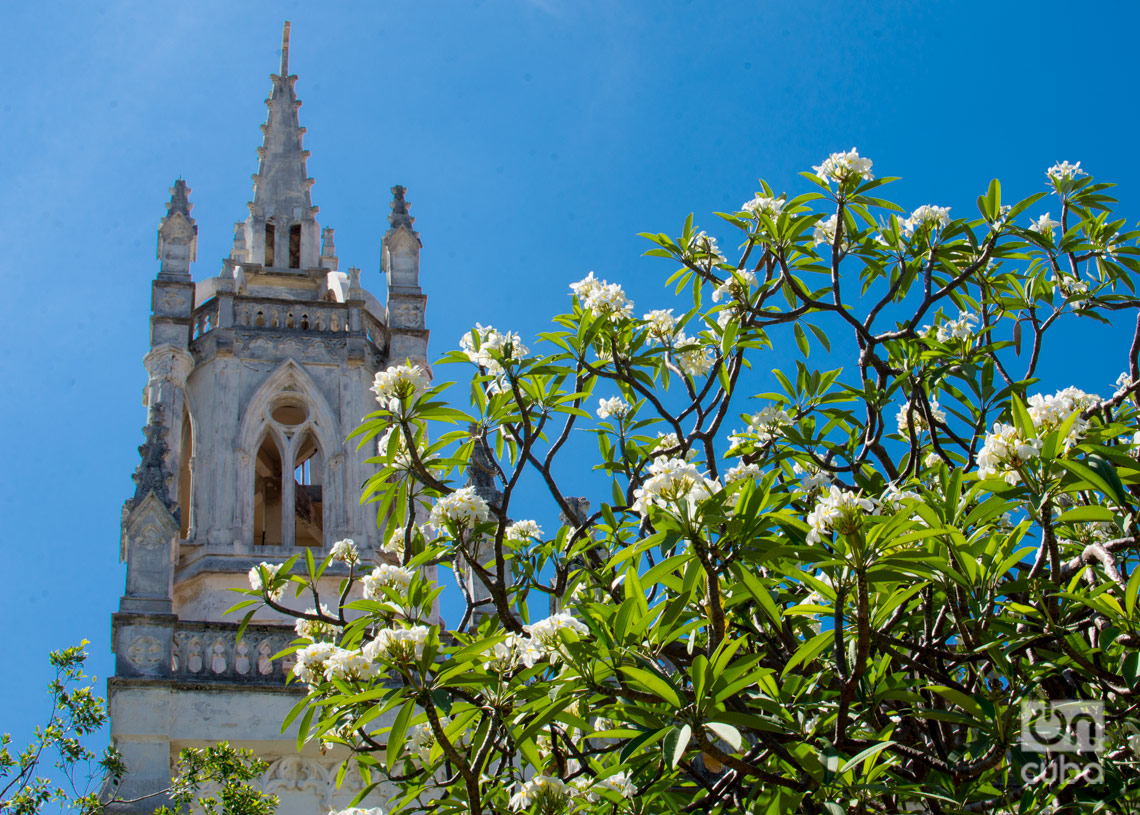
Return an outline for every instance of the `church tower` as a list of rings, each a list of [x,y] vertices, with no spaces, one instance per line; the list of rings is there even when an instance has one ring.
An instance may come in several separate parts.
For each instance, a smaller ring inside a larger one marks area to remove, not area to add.
[[[292,622],[264,608],[236,642],[238,621],[223,613],[241,598],[230,589],[248,587],[248,570],[262,561],[278,563],[308,548],[319,561],[337,539],[354,538],[364,560],[384,560],[374,510],[358,500],[373,451],[345,438],[375,405],[369,389],[376,371],[408,359],[427,367],[426,299],[419,282],[419,240],[403,187],[394,187],[388,229],[381,239],[381,270],[387,281],[387,306],[362,286],[359,268],[339,272],[332,228],[320,229],[312,199],[295,86],[297,76],[289,73],[289,23],[285,23],[280,72],[274,75],[248,216],[235,225],[233,247],[217,278],[192,279],[198,231],[186,181],[176,180],[158,231],[159,270],[152,284],[149,353],[144,357],[146,422],[133,495],[122,508],[121,558],[126,564],[126,588],[112,622],[115,674],[108,683],[112,736],[128,767],[118,798],[141,797],[168,786],[179,749],[224,741],[253,750],[272,763],[262,786],[281,797],[280,815],[319,813],[345,806],[360,786],[351,772],[338,792],[335,781],[340,757],[310,744],[298,755],[293,734],[281,735],[281,721],[304,691],[284,682],[291,664],[269,659],[293,639]],[[119,812],[152,812],[162,801],[152,799]],[[344,565],[332,564],[325,579],[335,587]]]

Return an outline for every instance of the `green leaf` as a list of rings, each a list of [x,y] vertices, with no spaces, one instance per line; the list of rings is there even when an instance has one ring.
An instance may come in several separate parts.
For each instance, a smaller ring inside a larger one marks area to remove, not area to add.
[[[676,708],[684,707],[682,701],[678,693],[665,679],[650,671],[628,666],[623,666],[619,669],[636,685],[640,685],[640,688],[657,696]]]
[[[829,644],[834,642],[835,634],[831,631],[824,631],[801,645],[786,665],[781,675],[786,676],[801,664],[805,664],[816,658],[819,654],[827,648]]]
[[[794,323],[794,333],[797,346],[806,359],[809,355],[810,349],[809,341],[800,322]]]
[[[839,773],[841,775],[854,768],[861,762],[877,754],[897,743],[893,741],[888,741],[877,744],[865,749],[850,759],[840,768]]]
[[[1101,522],[1114,520],[1114,514],[1108,508],[1101,506],[1078,506],[1064,512],[1056,518],[1056,523]]]
[[[707,722],[705,726],[719,737],[732,746],[734,752],[738,752],[742,749],[743,739],[741,733],[737,728],[731,725],[720,722]]]
[[[670,767],[676,767],[685,753],[691,738],[691,728],[687,723],[678,727],[674,727],[666,734],[663,744],[663,750]]]
[[[976,700],[968,695],[956,689],[943,686],[933,685],[926,689],[939,694],[949,701],[966,711],[975,719],[984,720],[987,718],[983,710]]]
[[[389,734],[385,757],[387,766],[390,772],[394,771],[396,764],[405,746],[405,736],[409,722],[416,709],[415,699],[408,699],[396,716]]]

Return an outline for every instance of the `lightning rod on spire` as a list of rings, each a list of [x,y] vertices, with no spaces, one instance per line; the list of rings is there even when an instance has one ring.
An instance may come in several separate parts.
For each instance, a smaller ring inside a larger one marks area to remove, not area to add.
[[[281,56],[281,68],[280,75],[283,77],[288,76],[289,37],[291,25],[289,21],[285,21],[283,29]]]

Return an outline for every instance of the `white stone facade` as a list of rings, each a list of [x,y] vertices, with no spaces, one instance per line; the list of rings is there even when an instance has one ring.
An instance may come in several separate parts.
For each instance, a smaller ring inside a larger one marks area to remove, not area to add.
[[[240,643],[236,639],[237,620],[223,612],[241,598],[230,589],[248,587],[247,571],[260,561],[280,562],[308,547],[319,561],[337,539],[354,538],[365,560],[380,560],[382,537],[372,509],[358,501],[371,453],[345,438],[376,405],[368,389],[377,370],[408,359],[427,366],[426,300],[419,281],[419,240],[401,187],[394,187],[390,230],[382,237],[382,272],[388,279],[386,306],[362,286],[359,269],[339,273],[332,229],[320,229],[311,199],[293,74],[288,73],[288,22],[279,73],[274,75],[249,216],[235,226],[234,247],[218,276],[194,282],[190,269],[196,255],[197,229],[186,183],[178,179],[158,231],[159,272],[152,285],[151,350],[144,359],[148,380],[143,394],[148,416],[134,496],[123,507],[121,558],[126,562],[126,589],[112,623],[116,670],[108,685],[112,738],[125,757],[129,772],[117,795],[129,799],[167,787],[179,749],[222,741],[255,750],[272,763],[262,785],[281,798],[280,815],[323,813],[346,805],[361,783],[351,771],[338,791],[335,780],[340,757],[310,744],[298,755],[293,732],[281,733],[281,721],[304,692],[284,682],[290,666],[269,659],[293,638],[291,624],[270,610],[259,612]],[[143,804],[117,807],[120,812],[152,812],[161,802],[152,798]],[[333,586],[343,572],[334,564],[326,579]]]

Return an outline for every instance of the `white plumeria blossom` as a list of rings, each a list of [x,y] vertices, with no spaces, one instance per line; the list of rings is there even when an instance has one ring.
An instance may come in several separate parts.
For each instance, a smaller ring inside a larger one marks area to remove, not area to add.
[[[822,244],[830,246],[834,243],[838,220],[836,214],[832,214],[831,216],[816,223],[813,230],[813,245],[818,245]],[[848,245],[845,239],[843,249]]]
[[[830,531],[850,532],[858,522],[859,516],[874,512],[876,504],[873,500],[851,491],[841,490],[838,486],[832,485],[826,494],[821,497],[807,519],[808,524],[811,528],[807,538],[807,543],[819,543]]]
[[[338,648],[333,644],[326,642],[316,642],[302,648],[295,652],[296,662],[292,669],[294,675],[309,685],[314,685],[320,682],[324,676],[327,661]]]
[[[368,808],[350,807],[345,809],[337,811],[330,811],[329,815],[386,815],[382,808],[378,807]]]
[[[854,146],[849,152],[833,153],[818,166],[813,166],[816,175],[825,181],[834,181],[841,185],[857,177],[865,181],[870,181],[874,179],[872,172],[872,162],[869,158],[859,156]]]
[[[722,262],[726,259],[723,254],[719,249],[716,238],[708,235],[705,231],[700,231],[693,234],[688,245],[688,252],[693,255],[703,258],[708,258],[714,263]]]
[[[1018,469],[1040,456],[1044,443],[1044,436],[1056,429],[1075,413],[1083,412],[1100,402],[1099,398],[1073,387],[1069,387],[1049,396],[1036,394],[1029,397],[1027,406],[1034,428],[1034,437],[1026,438],[1017,426],[995,422],[977,458],[980,478],[1001,478],[1011,485],[1020,484],[1021,478]],[[1076,444],[1087,429],[1088,421],[1078,416],[1073,422],[1063,442],[1066,451]]]
[[[338,679],[348,681],[369,679],[379,675],[378,667],[360,651],[341,648],[335,648],[331,654],[325,659],[325,678],[330,681]]]
[[[675,339],[673,355],[677,367],[685,374],[694,378],[707,375],[712,368],[715,361],[712,347],[705,345],[700,345],[699,340],[687,337],[682,331]]]
[[[376,396],[378,403],[392,410],[396,410],[402,400],[422,394],[428,388],[428,377],[420,366],[412,364],[390,366],[385,370],[376,373],[373,385],[370,389]]]
[[[350,538],[346,538],[335,542],[330,549],[330,556],[333,561],[354,565],[360,561],[359,552],[354,540]]]
[[[373,639],[363,646],[363,654],[368,660],[375,661],[384,658],[397,660],[422,659],[424,647],[429,631],[426,626],[418,625],[410,628],[389,628],[378,631]]]
[[[430,513],[430,524],[436,528],[452,527],[460,529],[469,529],[480,522],[489,520],[489,509],[485,501],[475,493],[474,487],[465,487],[437,500]]]
[[[610,792],[615,793],[626,799],[632,798],[636,791],[636,787],[624,772],[619,772],[602,779],[591,779],[587,777],[580,777],[573,782],[575,787],[590,803],[595,803],[602,799],[600,792]]]
[[[493,351],[504,359],[516,361],[526,356],[528,349],[521,341],[519,335],[513,332],[500,332],[489,326],[485,327],[477,323],[474,332],[478,337],[478,349],[469,332],[460,339],[460,348],[472,362],[486,369],[490,373],[497,376],[504,373],[503,365],[491,355]]]
[[[599,419],[616,418],[623,418],[632,407],[620,397],[604,398],[599,400],[599,405],[597,409],[597,415]]]
[[[651,505],[672,509],[683,504],[691,508],[721,488],[717,482],[705,478],[695,466],[684,459],[659,457],[650,465],[649,476],[641,487],[635,490],[633,509],[643,515],[647,515]]]
[[[1052,180],[1061,181],[1068,181],[1088,174],[1080,168],[1080,162],[1073,164],[1065,161],[1054,165],[1046,171],[1048,177]]]
[[[909,402],[900,406],[896,418],[898,432],[905,437],[909,435],[912,424],[917,435],[928,429],[926,417],[920,405],[916,404],[912,408]],[[936,423],[944,424],[947,418],[946,413],[941,409],[936,399],[929,401],[930,414]]]
[[[410,470],[413,466],[413,460],[402,429],[398,425],[387,429],[379,438],[377,442],[377,452],[379,457],[387,459],[390,449],[392,449],[391,463],[405,470]]]
[[[489,671],[508,672],[512,670],[519,664],[527,638],[514,633],[506,634],[505,640],[496,643],[492,648],[484,665],[485,669]]]
[[[673,314],[673,309],[657,309],[643,316],[650,339],[663,344],[668,343],[672,340],[677,324],[677,319]]]
[[[362,579],[364,599],[380,601],[385,599],[384,587],[390,587],[401,593],[406,593],[415,574],[413,569],[383,564],[376,568]]]
[[[950,222],[949,213],[950,208],[931,205],[923,205],[914,210],[910,217],[901,221],[900,224],[906,235],[926,228],[933,229],[945,228]]]
[[[743,203],[740,210],[746,212],[756,217],[762,214],[767,216],[773,220],[777,219],[783,209],[785,202],[783,198],[766,197],[758,195],[750,201]]]
[[[946,320],[935,327],[925,326],[922,332],[927,336],[933,335],[940,343],[947,343],[951,341],[964,341],[973,336],[976,326],[979,322],[979,318],[971,312],[960,311],[958,319],[952,320]]]
[[[769,404],[756,414],[750,417],[748,426],[742,433],[730,435],[729,440],[730,445],[735,446],[753,440],[766,443],[776,440],[784,435],[784,429],[794,423],[792,418],[784,409]]]
[[[596,279],[592,270],[585,279],[570,285],[571,291],[576,295],[583,310],[591,312],[600,317],[608,316],[611,321],[616,322],[632,315],[633,302],[627,298],[621,286],[617,284],[609,284],[605,281]]]
[[[1052,240],[1054,236],[1054,228],[1061,226],[1060,222],[1054,220],[1050,218],[1049,213],[1046,213],[1039,218],[1031,223],[1029,230],[1037,233]]]
[[[1116,391],[1114,393],[1114,397],[1119,397],[1125,394],[1134,384],[1132,379],[1129,373],[1125,372],[1119,375],[1115,383],[1117,387]]]
[[[297,636],[315,641],[323,639],[332,639],[337,631],[336,626],[323,621],[298,618],[295,622],[294,626]],[[336,619],[336,614],[326,605],[322,603],[320,607],[320,614],[331,619]],[[305,614],[316,614],[317,610],[313,608],[307,608]]]
[[[431,749],[435,746],[436,740],[433,731],[428,723],[421,723],[408,728],[405,741],[405,747],[406,751],[415,755],[420,759],[421,763],[426,765],[429,761]]]
[[[797,462],[793,464],[793,475],[800,480],[802,489],[809,495],[832,484],[832,477],[828,473],[810,465],[806,468]]]
[[[713,303],[718,302],[726,295],[730,298],[738,300],[747,300],[751,289],[757,285],[757,277],[753,272],[746,270],[736,270],[731,276],[716,288],[712,294]]]
[[[892,483],[888,485],[881,495],[879,499],[880,506],[884,509],[894,512],[899,511],[905,502],[913,500],[917,501],[921,500],[921,496],[915,491],[902,489],[897,485]]]
[[[1065,298],[1079,297],[1088,293],[1089,284],[1079,277],[1061,271],[1052,273],[1051,278],[1055,291],[1059,292]],[[1082,301],[1075,301],[1073,305],[1078,308],[1082,306]]]
[[[513,523],[504,530],[504,539],[509,541],[518,542],[523,542],[534,539],[541,540],[543,532],[540,526],[534,520],[521,520]]]
[[[761,476],[761,471],[758,465],[741,463],[733,467],[726,472],[724,476],[725,486],[749,480],[758,480]]]
[[[560,811],[571,794],[571,788],[558,778],[544,775],[535,775],[529,780],[519,786],[509,800],[509,808],[514,811],[520,811],[528,809],[536,802],[541,802],[547,811]]]
[[[283,564],[272,564],[263,562],[249,570],[248,576],[251,587],[254,591],[264,593],[274,581]],[[271,600],[278,601],[283,597],[287,584],[283,584],[275,589],[268,595]],[[262,581],[262,569],[266,574],[268,583]]]

